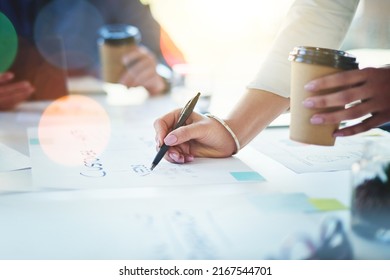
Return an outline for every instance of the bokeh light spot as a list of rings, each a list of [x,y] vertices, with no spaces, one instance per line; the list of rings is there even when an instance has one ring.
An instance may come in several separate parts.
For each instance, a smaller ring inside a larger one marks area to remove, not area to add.
[[[166,31],[162,28],[160,30],[160,47],[163,56],[168,65],[172,67],[173,65],[178,64],[182,64],[186,62],[186,60],[183,54],[182,53],[174,43]]]
[[[17,53],[18,43],[18,39],[16,31],[13,25],[10,21],[4,14],[0,12],[0,73],[5,71],[9,69],[12,64],[13,63]]]
[[[103,19],[96,7],[86,1],[64,0],[56,0],[46,5],[41,11],[36,20],[34,28],[34,37],[38,48],[43,57],[52,64],[58,67],[66,67],[71,70],[78,69],[91,69],[95,66],[98,55],[97,46],[98,30],[103,24]],[[66,64],[62,63],[65,59]]]
[[[58,99],[50,104],[43,113],[39,122],[38,133],[39,142],[45,154],[53,161],[58,164],[74,166],[89,164],[89,161],[101,154],[104,150],[109,142],[111,131],[110,120],[108,115],[104,109],[99,103],[88,97],[80,95],[69,95]]]

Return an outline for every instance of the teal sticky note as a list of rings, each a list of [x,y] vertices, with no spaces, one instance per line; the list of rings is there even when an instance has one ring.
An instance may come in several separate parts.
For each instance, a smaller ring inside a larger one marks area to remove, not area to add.
[[[265,181],[265,178],[261,176],[258,172],[252,171],[248,171],[244,172],[230,172],[231,175],[238,181],[257,181],[257,182],[261,181]]]
[[[39,139],[37,138],[31,138],[29,141],[30,145],[40,145]]]

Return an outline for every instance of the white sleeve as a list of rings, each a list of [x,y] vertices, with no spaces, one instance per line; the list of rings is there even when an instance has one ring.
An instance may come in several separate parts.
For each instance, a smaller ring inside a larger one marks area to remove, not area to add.
[[[289,97],[290,93],[290,63],[288,59],[289,52],[296,46],[309,46],[338,49],[341,45],[350,25],[360,0],[296,0],[291,7],[283,24],[269,52],[266,56],[256,77],[248,86],[248,88],[260,89],[275,93],[284,97]]]

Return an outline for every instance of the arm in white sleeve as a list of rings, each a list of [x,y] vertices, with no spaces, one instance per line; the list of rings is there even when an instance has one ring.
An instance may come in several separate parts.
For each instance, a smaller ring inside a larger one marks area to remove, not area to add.
[[[289,52],[296,46],[310,46],[337,49],[340,47],[351,23],[359,2],[359,0],[297,0],[291,7],[283,24],[270,50],[262,64],[260,69],[254,80],[248,86],[248,88],[259,89],[275,93],[284,97],[289,97],[290,93],[290,63],[288,59]]]

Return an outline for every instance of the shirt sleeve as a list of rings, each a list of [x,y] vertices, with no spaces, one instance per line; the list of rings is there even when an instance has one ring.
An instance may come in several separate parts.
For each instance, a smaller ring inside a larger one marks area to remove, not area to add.
[[[103,17],[104,22],[108,24],[123,23],[136,26],[140,30],[141,36],[141,44],[145,46],[155,54],[159,58],[161,58],[160,39],[160,25],[154,18],[148,5],[144,5],[138,0],[89,0],[97,6]]]
[[[291,7],[284,22],[281,27],[272,46],[253,81],[249,83],[248,88],[259,89],[269,91],[284,97],[289,97],[290,93],[290,63],[288,59],[289,52],[296,46],[310,46],[335,49],[339,49],[351,23],[359,2],[359,0],[296,0]]]

